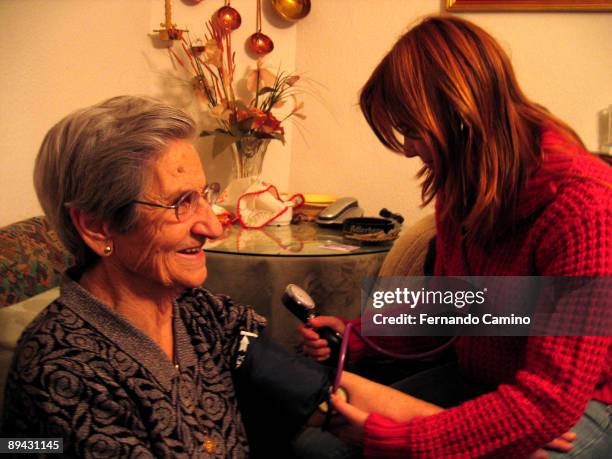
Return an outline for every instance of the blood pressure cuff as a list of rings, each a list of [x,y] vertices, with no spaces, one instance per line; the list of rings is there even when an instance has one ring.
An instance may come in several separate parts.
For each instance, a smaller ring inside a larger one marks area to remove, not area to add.
[[[303,426],[321,402],[327,400],[331,383],[333,379],[333,370],[317,363],[309,358],[291,353],[269,339],[263,330],[258,337],[252,333],[242,332],[243,336],[234,366],[234,382],[240,409],[252,449],[264,435],[270,441],[283,437],[288,440]]]

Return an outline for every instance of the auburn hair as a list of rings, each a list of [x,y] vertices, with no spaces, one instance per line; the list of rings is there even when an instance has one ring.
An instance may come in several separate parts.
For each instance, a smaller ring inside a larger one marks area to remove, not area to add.
[[[487,246],[503,231],[514,226],[519,194],[531,172],[541,163],[540,133],[543,127],[551,127],[559,132],[572,143],[583,144],[571,128],[525,96],[518,84],[509,58],[492,36],[479,27],[463,19],[447,16],[434,16],[426,18],[402,36],[378,65],[361,91],[360,107],[371,128],[385,146],[398,153],[406,153],[402,137],[418,138],[431,154],[431,161],[420,170],[417,177],[423,177],[422,190],[423,206],[439,194],[443,197],[438,204],[441,217],[454,219],[462,228],[467,239]]]

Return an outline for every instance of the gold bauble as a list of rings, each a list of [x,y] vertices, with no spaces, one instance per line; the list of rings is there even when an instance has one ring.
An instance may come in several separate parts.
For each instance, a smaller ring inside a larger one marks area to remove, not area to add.
[[[311,8],[311,4],[310,0],[272,0],[272,5],[275,11],[284,19],[290,21],[296,21],[306,17],[309,13]]]

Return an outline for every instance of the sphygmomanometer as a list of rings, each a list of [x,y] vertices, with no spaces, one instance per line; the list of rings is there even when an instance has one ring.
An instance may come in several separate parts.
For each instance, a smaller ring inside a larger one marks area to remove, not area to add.
[[[327,341],[331,351],[330,357],[324,363],[331,366],[336,366],[336,372],[332,389],[332,393],[336,393],[338,389],[345,362],[348,344],[348,339],[352,331],[369,346],[378,352],[389,357],[400,359],[411,360],[428,358],[439,354],[455,343],[457,337],[453,337],[443,344],[434,349],[424,352],[409,354],[403,354],[387,350],[379,346],[368,338],[362,335],[348,323],[342,335],[327,326],[314,329],[321,338]],[[309,320],[319,315],[314,301],[308,293],[295,284],[288,284],[282,297],[282,301],[286,308],[305,324],[310,327]]]
[[[347,323],[343,336],[327,326],[314,330],[328,342],[332,351],[326,365],[322,365],[307,357],[290,353],[267,337],[265,330],[258,334],[246,331],[242,332],[233,360],[233,379],[240,410],[248,432],[274,431],[280,437],[294,435],[306,422],[317,408],[327,414],[327,422],[332,412],[329,403],[329,393],[335,393],[348,400],[348,394],[340,388],[340,381],[346,356],[348,341],[351,330],[370,346],[385,355],[396,358],[413,359],[430,357],[444,350],[453,343],[453,339],[431,351],[415,354],[400,354],[382,349],[366,337],[362,336]],[[289,283],[282,297],[282,304],[305,324],[318,315],[315,303],[308,293],[296,285]],[[258,437],[249,435],[249,444],[256,444],[264,436]]]
[[[258,333],[242,331],[232,359],[232,375],[242,421],[245,427],[253,457],[282,456],[286,453],[279,449],[303,427],[319,406],[325,406],[328,402],[334,377],[332,369],[321,365],[309,358],[288,352],[269,338],[264,330]]]
[[[238,391],[246,389],[260,398],[267,399],[273,399],[287,422],[295,421],[298,425],[303,423],[318,405],[327,399],[328,391],[333,375],[333,371],[303,356],[289,353],[283,348],[268,338],[265,331],[258,335],[251,333],[243,332],[234,370],[236,385]]]

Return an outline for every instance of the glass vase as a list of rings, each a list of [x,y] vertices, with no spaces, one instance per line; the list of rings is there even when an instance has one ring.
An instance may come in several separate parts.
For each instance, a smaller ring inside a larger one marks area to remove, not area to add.
[[[264,157],[271,139],[262,139],[255,137],[250,136],[241,138],[232,144],[233,162],[233,180],[240,179],[251,178],[254,180],[258,179],[261,175]]]

